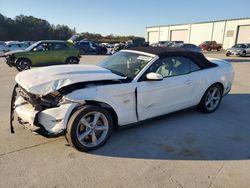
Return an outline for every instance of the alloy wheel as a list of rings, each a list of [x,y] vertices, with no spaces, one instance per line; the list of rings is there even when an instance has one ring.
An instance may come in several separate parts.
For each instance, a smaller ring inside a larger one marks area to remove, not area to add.
[[[106,117],[103,113],[95,111],[94,112],[90,112],[85,115],[81,119],[78,124],[77,127],[76,132],[77,130],[77,138],[81,144],[87,147],[94,147],[100,144],[106,137],[108,133],[109,125],[108,121]]]

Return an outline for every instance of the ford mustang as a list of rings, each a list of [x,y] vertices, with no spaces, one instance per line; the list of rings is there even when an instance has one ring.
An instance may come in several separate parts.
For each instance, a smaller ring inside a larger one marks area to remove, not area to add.
[[[65,134],[66,138],[70,145],[81,151],[88,151],[96,149],[104,145],[110,137],[113,129],[117,127],[128,125],[173,112],[192,107],[196,107],[205,113],[212,113],[218,108],[223,97],[230,91],[232,84],[234,75],[234,71],[230,63],[223,60],[205,58],[203,54],[184,50],[176,48],[152,47],[141,47],[128,50],[123,50],[109,57],[97,65],[65,65],[37,68],[18,73],[15,79],[17,83],[13,91],[11,103],[11,115],[10,120],[11,132],[14,133],[13,121],[17,115],[19,123],[24,123],[30,125],[30,127],[39,127],[44,130],[50,135],[55,136]]]

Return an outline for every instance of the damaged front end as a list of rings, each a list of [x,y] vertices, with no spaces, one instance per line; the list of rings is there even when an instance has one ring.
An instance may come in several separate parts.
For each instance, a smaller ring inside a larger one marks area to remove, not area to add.
[[[8,65],[11,67],[15,66],[16,60],[16,56],[15,58],[14,54],[10,54],[12,55],[5,55],[6,63]]]
[[[40,96],[32,94],[28,92],[20,86],[16,84],[13,90],[11,101],[10,123],[11,133],[14,133],[13,120],[14,122],[14,112],[17,114],[19,123],[27,125],[27,123],[30,127],[34,127],[42,128],[46,131],[48,135],[57,135],[62,133],[65,129],[69,118],[72,111],[79,103],[70,100],[65,98],[59,91],[55,91],[44,96]]]

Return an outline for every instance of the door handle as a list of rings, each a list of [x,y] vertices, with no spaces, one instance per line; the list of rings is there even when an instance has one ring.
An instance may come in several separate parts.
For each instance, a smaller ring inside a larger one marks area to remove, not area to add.
[[[193,83],[193,81],[191,80],[186,80],[184,83],[187,85],[189,85]]]

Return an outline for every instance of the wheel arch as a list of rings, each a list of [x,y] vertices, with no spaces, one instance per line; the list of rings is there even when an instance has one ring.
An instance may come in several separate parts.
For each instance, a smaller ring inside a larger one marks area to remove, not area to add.
[[[71,55],[72,56],[68,56],[65,60],[64,63],[67,64],[67,62],[70,58],[74,58],[78,60],[78,64],[80,60],[77,56]]]
[[[21,60],[25,60],[29,61],[29,62],[32,67],[32,63],[31,59],[27,58],[28,57],[24,57],[20,56],[22,57],[17,57],[16,61],[14,62],[17,62]]]
[[[113,108],[113,107],[106,103],[98,101],[89,100],[85,100],[86,103],[82,105],[78,106],[75,107],[71,112],[68,119],[68,122],[73,113],[79,109],[80,108],[86,105],[92,105],[100,107],[105,109],[109,112],[111,116],[113,121],[114,127],[116,130],[118,127],[118,118],[117,114]]]

